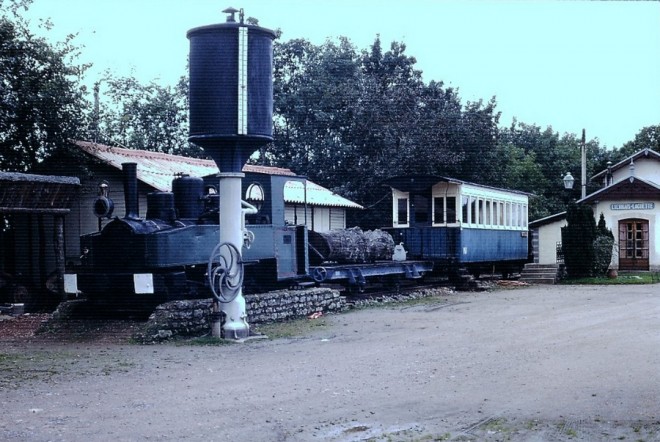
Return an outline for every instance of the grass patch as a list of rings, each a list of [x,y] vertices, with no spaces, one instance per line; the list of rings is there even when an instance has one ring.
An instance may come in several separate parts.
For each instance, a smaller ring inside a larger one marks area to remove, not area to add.
[[[324,317],[319,317],[321,318],[313,319],[303,318],[279,322],[255,325],[255,330],[260,333],[266,335],[270,339],[291,338],[305,336],[326,328],[330,325],[328,319]]]
[[[203,336],[187,339],[183,339],[175,340],[174,344],[178,346],[218,346],[231,345],[234,341],[211,336]]]
[[[606,285],[620,285],[643,284],[653,284],[660,283],[660,274],[655,272],[637,272],[633,273],[620,273],[617,278],[597,277],[571,278],[566,278],[561,281],[562,284],[583,284]]]

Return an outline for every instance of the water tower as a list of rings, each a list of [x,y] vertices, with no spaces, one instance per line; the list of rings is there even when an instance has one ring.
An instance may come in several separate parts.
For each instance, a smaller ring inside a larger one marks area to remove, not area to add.
[[[243,10],[229,8],[222,12],[228,13],[226,22],[192,29],[186,34],[190,42],[189,73],[190,128],[189,140],[202,147],[216,163],[220,171],[218,192],[220,197],[219,232],[219,243],[209,261],[208,272],[216,301],[215,307],[225,313],[224,336],[228,338],[241,339],[250,335],[242,289],[243,268],[241,254],[244,239],[242,225],[245,202],[241,201],[242,168],[251,154],[272,139],[273,86],[272,81],[272,43],[276,35],[273,31],[244,22]],[[214,326],[213,335],[219,337],[219,330]]]

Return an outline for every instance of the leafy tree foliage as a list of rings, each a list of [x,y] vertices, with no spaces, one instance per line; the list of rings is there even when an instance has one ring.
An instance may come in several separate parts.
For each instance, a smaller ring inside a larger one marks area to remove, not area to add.
[[[163,86],[153,81],[145,85],[133,77],[116,77],[110,73],[106,73],[105,78],[95,84],[94,93],[94,111],[91,116],[91,132],[94,140],[105,144],[126,146],[131,148],[197,157],[204,156],[202,149],[188,142],[188,89],[187,78],[181,77],[176,86]],[[100,98],[101,85],[106,93]]]
[[[498,168],[501,172],[494,184],[502,187],[526,191],[535,195],[530,202],[530,219],[538,219],[565,210],[567,200],[579,198],[581,193],[580,184],[580,171],[581,165],[580,150],[581,140],[574,134],[565,134],[561,136],[550,127],[542,129],[538,126],[514,121],[509,128],[501,129],[499,133],[498,158]],[[604,168],[608,158],[608,154],[595,139],[586,141],[587,157],[587,194],[597,189],[597,183],[589,183],[589,177]],[[569,170],[576,178],[577,182],[572,192],[564,191],[562,179]]]
[[[621,160],[643,149],[648,148],[660,152],[660,124],[656,125],[653,125],[642,128],[636,135],[634,139],[626,143],[615,153],[613,161],[614,162]]]
[[[80,85],[80,79],[87,66],[74,64],[80,49],[74,45],[74,35],[70,35],[62,42],[52,46],[43,38],[37,37],[29,30],[27,21],[20,16],[20,10],[28,8],[30,1],[11,1],[0,5],[0,169],[26,171],[33,168],[42,160],[58,149],[66,148],[70,140],[84,136],[86,102],[84,98],[85,88]],[[45,21],[42,26],[49,28],[50,24]]]
[[[409,173],[450,175],[468,180],[493,176],[496,168],[485,159],[493,157],[497,139],[497,124],[499,115],[495,110],[495,99],[486,104],[480,101],[462,106],[457,90],[447,88],[440,82],[423,83],[420,71],[415,69],[416,58],[407,55],[405,44],[393,42],[387,52],[382,50],[380,39],[376,38],[369,50],[359,52],[347,39],[341,38],[336,42],[328,40],[322,46],[316,46],[303,39],[275,43],[275,142],[262,153],[261,161],[290,168],[350,198],[374,209],[355,222],[380,227],[385,213],[389,214],[387,191],[379,185],[385,178]]]

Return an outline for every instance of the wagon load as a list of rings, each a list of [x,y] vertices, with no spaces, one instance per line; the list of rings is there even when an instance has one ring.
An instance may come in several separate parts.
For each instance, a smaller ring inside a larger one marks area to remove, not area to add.
[[[393,238],[390,234],[379,229],[365,231],[364,234],[367,242],[368,258],[370,261],[381,260],[391,260],[392,258],[395,245]]]
[[[377,260],[391,259],[394,247],[394,241],[388,233],[378,230],[363,232],[358,226],[347,229],[339,229],[322,232],[309,231],[310,257],[310,264],[316,265],[322,262],[335,262],[343,264],[350,264],[370,262]]]

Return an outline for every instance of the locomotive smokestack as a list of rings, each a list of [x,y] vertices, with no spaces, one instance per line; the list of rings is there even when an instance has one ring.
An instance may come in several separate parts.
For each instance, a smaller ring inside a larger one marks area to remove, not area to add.
[[[123,179],[125,202],[125,218],[131,219],[135,219],[139,218],[139,205],[137,185],[137,163],[122,163]]]

